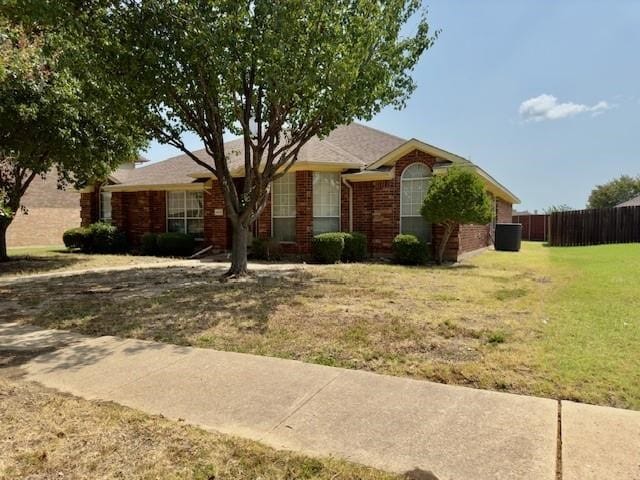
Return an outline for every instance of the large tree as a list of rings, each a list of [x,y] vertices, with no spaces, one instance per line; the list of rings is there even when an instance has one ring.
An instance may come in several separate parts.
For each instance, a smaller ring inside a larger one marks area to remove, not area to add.
[[[144,144],[144,132],[134,135],[135,129],[123,124],[115,109],[110,108],[109,93],[98,89],[89,77],[79,78],[71,73],[64,62],[71,62],[72,45],[62,43],[58,34],[32,25],[25,27],[11,21],[0,12],[0,261],[7,260],[6,232],[17,212],[22,208],[21,201],[34,178],[47,175],[55,169],[61,187],[68,184],[81,185],[93,178],[103,178],[120,163],[133,157],[140,146]]]
[[[621,203],[640,195],[640,176],[633,177],[628,175],[623,175],[602,185],[597,185],[590,194],[587,207],[590,208],[608,208],[613,207]]]
[[[266,202],[271,183],[293,166],[303,145],[316,135],[322,137],[341,124],[347,124],[356,119],[369,119],[386,106],[402,107],[415,86],[409,74],[424,51],[434,42],[419,0],[180,0],[107,0],[86,6],[88,2],[72,2],[83,8],[66,8],[69,17],[58,21],[74,22],[92,40],[93,52],[82,67],[99,73],[102,82],[127,90],[127,103],[139,116],[136,122],[146,129],[150,137],[180,149],[196,163],[210,172],[221,185],[228,217],[233,228],[232,261],[227,276],[241,276],[247,273],[247,232]],[[222,136],[229,132],[243,137],[244,182],[234,182]],[[210,159],[204,162],[181,140],[186,131],[199,135]]]
[[[420,212],[428,222],[441,225],[444,230],[437,246],[437,263],[442,263],[448,241],[455,228],[465,224],[476,224],[483,225],[489,223],[492,218],[492,211],[491,200],[480,177],[470,169],[461,167],[452,167],[443,175],[436,175],[431,181]]]

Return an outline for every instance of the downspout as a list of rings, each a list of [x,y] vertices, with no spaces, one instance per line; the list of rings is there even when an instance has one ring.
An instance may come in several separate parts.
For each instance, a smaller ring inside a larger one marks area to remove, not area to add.
[[[353,189],[351,184],[343,177],[342,180],[343,184],[348,188],[349,192],[349,232],[353,232]]]

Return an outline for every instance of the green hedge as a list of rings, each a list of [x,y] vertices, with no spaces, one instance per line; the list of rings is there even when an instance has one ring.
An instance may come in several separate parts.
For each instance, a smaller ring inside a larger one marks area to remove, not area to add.
[[[258,238],[254,238],[251,245],[251,258],[259,260],[278,260],[282,258],[282,246],[278,240],[271,238],[264,239]]]
[[[69,248],[78,248],[87,253],[122,253],[126,251],[128,247],[125,235],[114,226],[103,222],[97,222],[85,228],[76,228],[68,230],[63,233],[63,243]]]
[[[80,227],[67,230],[63,233],[63,239],[64,245],[69,248],[85,249],[88,243],[90,236],[90,232],[88,228]]]
[[[344,248],[341,259],[346,262],[359,262],[364,260],[368,257],[367,238],[364,234],[357,232],[350,233],[343,233],[344,237]]]
[[[341,259],[344,248],[344,235],[339,232],[330,232],[314,236],[313,241],[313,256],[316,261],[327,264],[337,263]]]
[[[392,246],[394,262],[403,265],[420,265],[426,263],[428,259],[428,254],[427,245],[421,241],[414,235],[400,234],[394,238]]]
[[[196,243],[194,237],[188,234],[173,232],[157,235],[157,246],[159,254],[165,256],[188,256],[194,253]]]
[[[313,238],[313,255],[315,260],[321,263],[335,263],[339,261],[348,262],[357,262],[366,259],[368,255],[367,246],[367,238],[364,234],[356,232],[351,233],[345,232],[331,232],[317,235]]]
[[[141,253],[145,255],[155,256],[159,254],[158,243],[158,234],[154,233],[145,233],[141,240]]]

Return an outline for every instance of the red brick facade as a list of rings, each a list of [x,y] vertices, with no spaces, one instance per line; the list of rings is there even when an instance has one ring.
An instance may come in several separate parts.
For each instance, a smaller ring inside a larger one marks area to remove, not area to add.
[[[410,165],[417,162],[422,163],[432,169],[437,159],[415,149],[397,161],[393,169],[393,178],[389,180],[351,183],[353,204],[353,231],[364,233],[368,237],[370,251],[375,254],[390,254],[393,239],[400,232],[400,194],[402,173]],[[137,192],[112,192],[112,211],[113,223],[127,232],[130,242],[136,245],[145,232],[164,232],[166,228],[166,191],[141,191]],[[296,171],[295,175],[296,189],[296,242],[283,244],[285,251],[291,253],[310,253],[313,234],[313,171]],[[215,250],[230,249],[231,228],[227,219],[222,192],[217,182],[205,183],[204,204],[204,237],[207,244],[213,245]],[[483,248],[491,244],[491,225],[465,225],[456,230],[449,240],[445,258],[455,260],[463,253]],[[82,215],[82,224],[86,225],[98,219],[97,193],[85,193],[81,195]],[[254,227],[254,233],[261,238],[272,237],[271,202],[269,198]],[[341,188],[341,229],[349,232],[350,189],[343,181]],[[498,198],[496,208],[497,222],[510,222],[512,205]],[[437,244],[443,229],[436,224],[433,228],[433,245]]]

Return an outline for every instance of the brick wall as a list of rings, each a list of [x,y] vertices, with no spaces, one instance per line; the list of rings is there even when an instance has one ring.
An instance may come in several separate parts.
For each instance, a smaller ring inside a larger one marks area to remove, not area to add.
[[[497,223],[512,223],[512,215],[513,205],[499,198],[497,200]]]
[[[226,216],[226,210],[222,190],[218,181],[212,181],[210,188],[205,189],[204,196],[204,231],[205,243],[213,246],[215,250],[225,250],[230,247],[229,239],[231,230],[229,222]],[[215,215],[217,210],[222,215]]]
[[[296,241],[298,253],[306,253],[311,251],[311,246],[313,234],[313,180],[311,171],[295,171],[296,179]]]
[[[395,167],[394,179],[386,181],[366,182],[367,187],[357,187],[357,197],[354,201],[354,217],[358,218],[358,227],[353,229],[367,234],[370,239],[370,247],[372,252],[385,254],[390,252],[393,240],[400,230],[400,193],[402,172],[410,165],[414,163],[422,163],[432,168],[435,162],[435,158],[423,152],[415,150],[397,160]],[[367,209],[371,210],[369,214],[363,211]]]
[[[56,170],[51,170],[44,179],[38,176],[32,181],[21,201],[28,213],[19,210],[7,231],[7,243],[9,247],[40,245],[62,245],[62,233],[68,229],[80,226],[81,219],[80,212],[80,205],[81,195],[71,187],[65,190],[59,190],[57,182],[58,178]]]
[[[86,227],[98,220],[99,212],[98,187],[92,192],[80,193],[80,206],[81,226]]]

